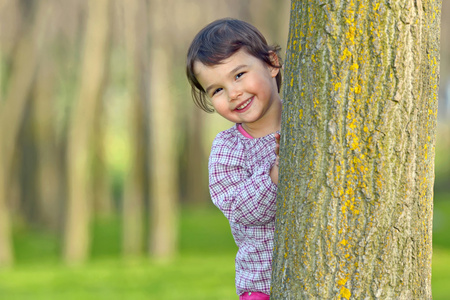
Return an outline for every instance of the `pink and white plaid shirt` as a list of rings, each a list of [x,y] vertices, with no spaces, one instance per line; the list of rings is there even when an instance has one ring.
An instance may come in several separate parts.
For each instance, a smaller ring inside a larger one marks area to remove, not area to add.
[[[277,185],[273,183],[269,175],[270,170],[276,159],[274,151],[276,144],[274,134],[259,138],[252,139],[244,136],[235,126],[218,134],[213,143],[209,161],[209,181],[210,191],[213,203],[221,210],[229,221],[233,237],[239,249],[235,259],[236,277],[236,291],[238,295],[247,292],[261,292],[270,295],[270,285],[272,256],[276,206],[276,197]]]

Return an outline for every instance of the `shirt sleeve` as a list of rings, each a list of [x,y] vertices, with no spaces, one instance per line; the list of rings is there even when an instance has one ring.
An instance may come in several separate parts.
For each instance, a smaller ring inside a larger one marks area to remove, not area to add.
[[[245,167],[245,156],[239,147],[222,141],[215,141],[212,147],[209,164],[209,169],[210,191],[213,203],[222,211],[229,221],[246,225],[262,225],[271,222],[275,218],[276,206],[276,197],[277,185],[273,183],[269,175],[272,166],[274,162],[270,161],[263,162],[254,168],[252,174]]]

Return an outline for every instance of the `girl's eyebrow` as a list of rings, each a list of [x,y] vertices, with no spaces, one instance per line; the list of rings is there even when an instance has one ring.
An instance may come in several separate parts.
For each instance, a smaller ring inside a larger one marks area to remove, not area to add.
[[[234,75],[234,73],[235,73],[242,68],[244,68],[248,66],[244,64],[240,64],[242,65],[239,65],[232,69],[229,73],[229,75]]]
[[[205,89],[206,94],[209,94],[209,91],[216,85],[214,84],[213,84],[209,86]]]
[[[230,76],[234,75],[237,71],[243,68],[247,67],[248,66],[244,64],[240,64],[242,65],[239,65],[232,69],[229,73]],[[205,89],[205,91],[208,95],[209,93],[209,92],[215,85],[216,84],[213,84],[209,86]]]

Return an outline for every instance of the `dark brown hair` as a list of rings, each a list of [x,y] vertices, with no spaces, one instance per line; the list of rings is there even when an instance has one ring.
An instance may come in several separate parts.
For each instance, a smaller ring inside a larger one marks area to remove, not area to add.
[[[251,55],[261,60],[272,67],[281,68],[281,59],[279,56],[280,47],[278,45],[270,46],[267,43],[263,35],[252,25],[243,21],[229,18],[216,20],[205,27],[196,35],[189,48],[187,56],[186,69],[187,77],[192,89],[192,96],[196,105],[207,112],[213,112],[214,110],[207,96],[205,91],[197,79],[194,73],[194,63],[197,61],[205,65],[210,66],[220,64],[239,50],[243,48]],[[276,80],[278,91],[280,91],[282,77],[280,72],[277,73]],[[272,52],[277,55],[279,65],[275,65],[271,58]]]

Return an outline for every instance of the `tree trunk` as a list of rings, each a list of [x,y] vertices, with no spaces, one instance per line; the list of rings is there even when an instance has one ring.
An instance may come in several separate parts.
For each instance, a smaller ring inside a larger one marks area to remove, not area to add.
[[[202,139],[202,135],[205,124],[204,117],[203,118],[204,112],[200,110],[196,107],[192,107],[191,112],[191,116],[188,117],[190,122],[185,130],[186,142],[186,148],[185,153],[186,157],[185,166],[186,164],[185,181],[186,199],[189,204],[199,204],[210,203],[210,198],[208,188],[207,157],[204,150]]]
[[[128,256],[139,255],[143,253],[144,247],[144,231],[145,201],[148,194],[146,181],[148,170],[148,160],[147,156],[148,142],[148,120],[146,117],[148,114],[148,69],[149,65],[148,58],[148,10],[145,2],[141,0],[133,0],[123,4],[124,16],[124,27],[127,55],[127,81],[130,98],[129,112],[130,140],[131,148],[133,152],[130,158],[130,168],[126,178],[124,195],[123,200],[123,239],[122,237],[123,255]]]
[[[36,199],[37,213],[39,217],[39,222],[49,228],[56,230],[59,228],[59,216],[61,212],[59,203],[61,180],[61,168],[59,168],[59,159],[58,146],[55,128],[56,124],[54,114],[50,113],[54,107],[55,103],[55,96],[54,92],[55,86],[55,65],[53,60],[47,57],[43,57],[43,66],[39,68],[33,92],[34,122],[33,126],[37,149],[37,186],[38,193],[33,197]]]
[[[438,87],[440,0],[398,1],[364,0],[334,1],[296,1],[292,2],[289,38],[285,68],[284,101],[277,217],[273,265],[272,299],[431,299],[432,210],[434,171],[434,153]]]
[[[29,93],[31,88],[42,51],[43,39],[46,32],[47,20],[51,11],[44,5],[37,5],[37,7],[33,22],[24,28],[24,34],[19,40],[17,47],[12,59],[12,69],[8,84],[8,90],[4,101],[0,103],[1,107],[0,112],[0,266],[12,264],[13,258],[10,228],[10,218],[9,209],[7,203],[9,187],[11,182],[12,164],[19,132],[29,97]]]
[[[90,223],[93,197],[91,186],[90,169],[90,151],[92,132],[97,104],[101,99],[105,74],[105,65],[108,57],[109,13],[110,0],[88,1],[88,11],[83,59],[80,77],[81,81],[78,99],[73,112],[69,131],[67,157],[68,175],[68,200],[66,214],[66,225],[64,239],[64,258],[68,264],[82,263],[87,257],[90,241],[89,227]]]
[[[102,101],[99,101],[95,114],[98,116],[94,119],[93,134],[95,137],[93,140],[93,149],[94,155],[92,166],[93,170],[92,175],[92,180],[91,184],[93,192],[93,214],[101,218],[110,218],[114,213],[114,206],[111,188],[110,179],[108,172],[106,157],[105,129],[105,117],[103,113],[104,110]]]
[[[162,29],[170,26],[170,8],[175,4],[171,1],[154,0],[151,4],[151,25],[150,25],[152,41],[150,60],[151,60],[151,77],[149,114],[150,118],[150,203],[150,228],[149,251],[154,258],[165,259],[171,258],[175,254],[177,242],[177,221],[178,189],[175,132],[175,123],[177,112],[177,107],[171,91],[170,76],[172,70],[169,38]]]

